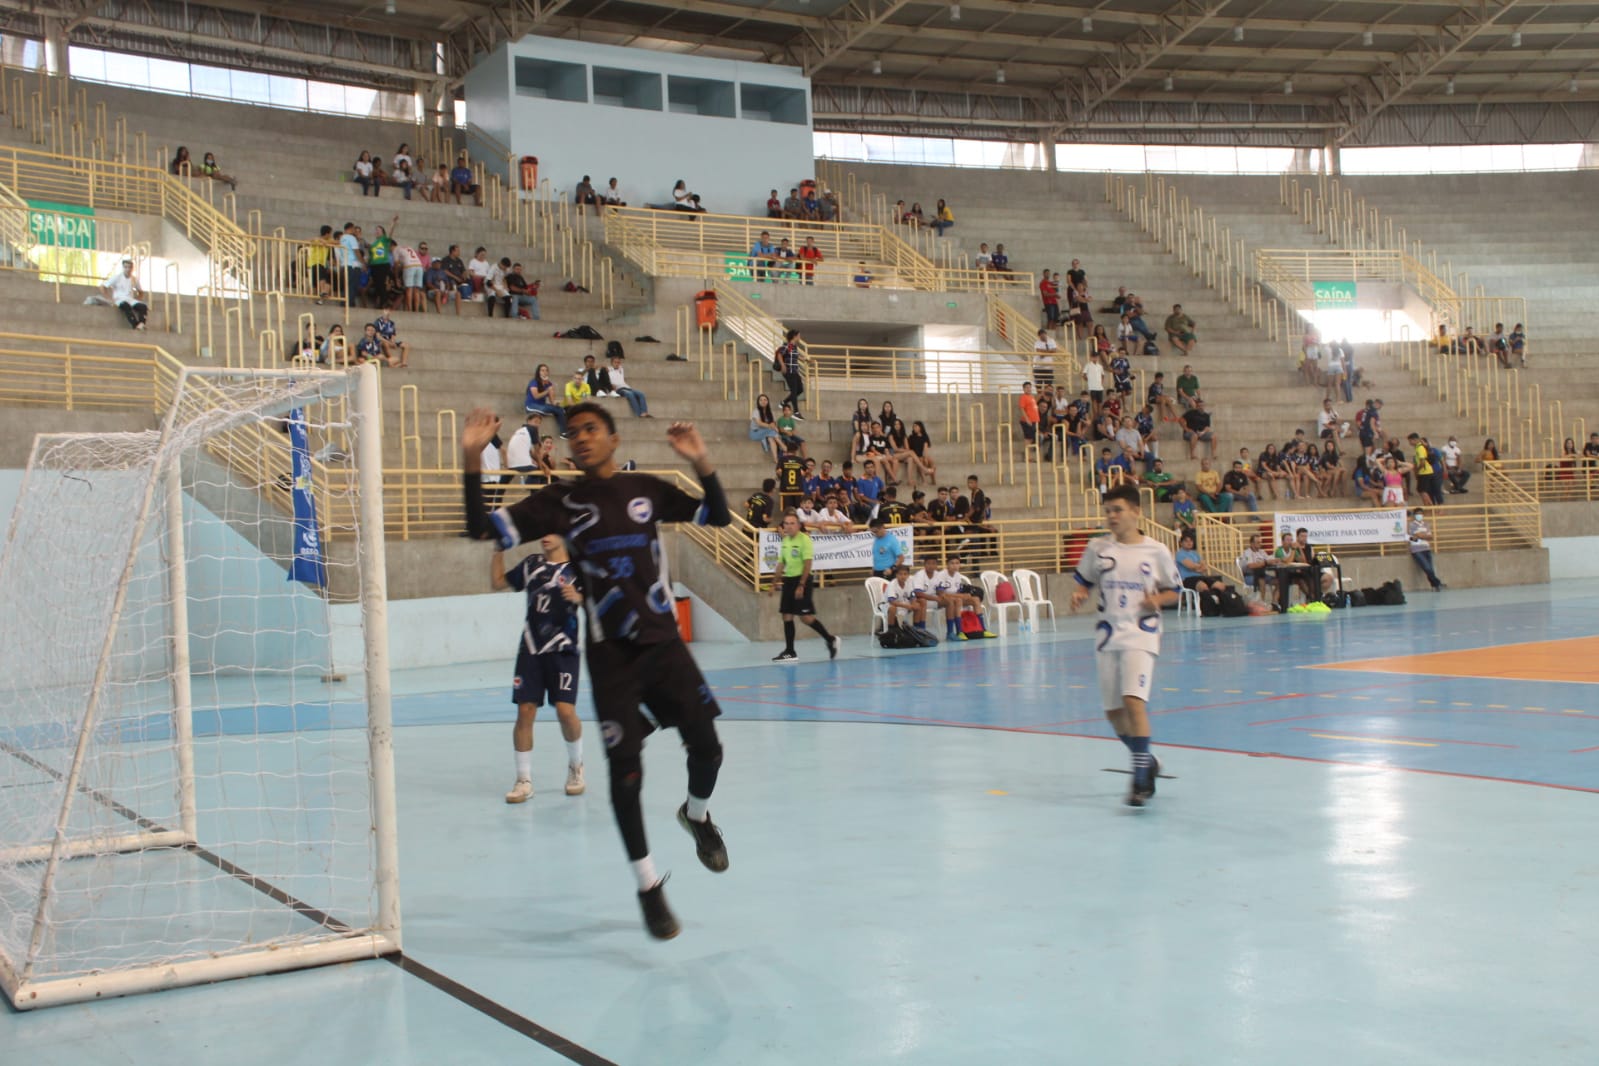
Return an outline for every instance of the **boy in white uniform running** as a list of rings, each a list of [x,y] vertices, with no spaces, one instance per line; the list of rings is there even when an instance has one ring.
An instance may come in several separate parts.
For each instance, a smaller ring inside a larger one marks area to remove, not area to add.
[[[1102,705],[1119,738],[1132,754],[1133,779],[1125,804],[1141,808],[1155,793],[1160,764],[1150,752],[1150,729],[1147,706],[1155,661],[1160,649],[1161,609],[1176,604],[1181,584],[1173,555],[1163,544],[1139,532],[1141,512],[1137,487],[1121,484],[1105,492],[1102,508],[1110,535],[1089,541],[1074,575],[1077,583],[1069,604],[1074,613],[1087,601],[1091,589],[1098,587],[1100,620],[1096,627],[1096,658]]]

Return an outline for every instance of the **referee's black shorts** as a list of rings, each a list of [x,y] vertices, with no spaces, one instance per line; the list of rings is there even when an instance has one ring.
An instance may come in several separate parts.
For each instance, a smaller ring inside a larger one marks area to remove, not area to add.
[[[799,591],[800,576],[790,577],[784,576],[782,580],[780,595],[780,613],[784,615],[813,616],[815,612],[813,601],[814,583],[807,583],[803,596]]]

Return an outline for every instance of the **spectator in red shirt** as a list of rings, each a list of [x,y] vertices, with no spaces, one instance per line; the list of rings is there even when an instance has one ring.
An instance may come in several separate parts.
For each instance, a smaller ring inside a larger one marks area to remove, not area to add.
[[[797,257],[801,262],[801,268],[804,284],[809,285],[814,285],[814,276],[816,267],[824,260],[821,250],[816,246],[814,238],[807,237],[804,245],[797,251]]]
[[[777,190],[775,188],[770,191],[769,197],[766,203],[767,218],[780,219],[783,217],[782,210],[782,203],[778,196]]]
[[[1038,286],[1040,293],[1047,328],[1054,328],[1060,324],[1059,287],[1051,275],[1050,271],[1046,269],[1042,272],[1042,276]]]

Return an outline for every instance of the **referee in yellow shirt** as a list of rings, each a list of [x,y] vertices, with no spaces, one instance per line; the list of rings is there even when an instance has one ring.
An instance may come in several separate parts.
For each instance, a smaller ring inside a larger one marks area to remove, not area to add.
[[[776,662],[796,661],[798,657],[795,648],[796,616],[819,635],[827,644],[830,658],[836,658],[841,641],[816,618],[812,598],[811,574],[814,557],[814,545],[811,537],[801,530],[797,515],[792,509],[784,513],[780,528],[782,535],[779,556],[781,571],[780,611],[784,625],[785,649],[772,660]]]

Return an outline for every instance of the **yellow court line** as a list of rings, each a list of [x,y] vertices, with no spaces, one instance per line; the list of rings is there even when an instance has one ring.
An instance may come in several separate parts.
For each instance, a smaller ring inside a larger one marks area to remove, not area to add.
[[[1370,743],[1380,743],[1394,745],[1424,747],[1432,748],[1438,746],[1434,743],[1383,738],[1365,737],[1316,733],[1310,734],[1310,736],[1323,739],[1329,739]]]

